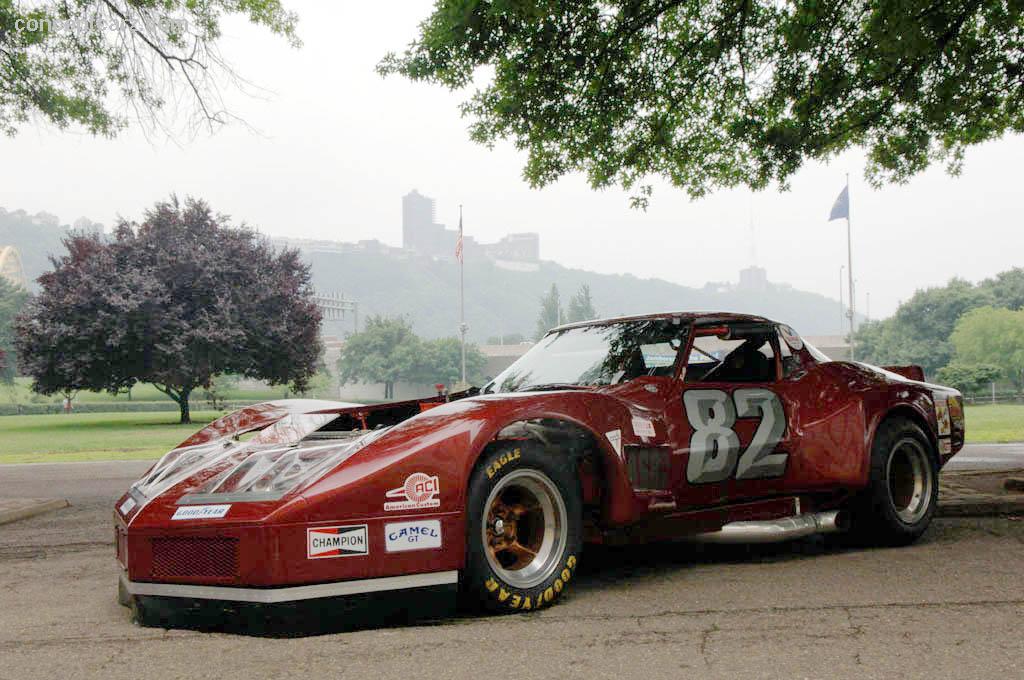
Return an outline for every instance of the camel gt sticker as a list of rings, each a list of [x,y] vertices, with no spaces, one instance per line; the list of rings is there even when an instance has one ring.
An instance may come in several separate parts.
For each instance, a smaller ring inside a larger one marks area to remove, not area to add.
[[[428,520],[424,521],[385,524],[386,552],[394,552],[442,548],[440,520]]]
[[[417,472],[408,476],[402,486],[385,493],[387,498],[405,499],[385,502],[384,511],[398,511],[440,507],[440,501],[438,497],[440,492],[438,476],[431,476],[421,472]]]
[[[367,525],[320,527],[307,529],[307,558],[314,559],[368,555]]]

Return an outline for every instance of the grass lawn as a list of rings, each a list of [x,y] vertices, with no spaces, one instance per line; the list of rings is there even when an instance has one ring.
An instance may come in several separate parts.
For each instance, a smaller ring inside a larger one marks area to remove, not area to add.
[[[96,460],[139,459],[155,459],[175,446],[220,414],[212,411],[192,411],[192,425],[177,425],[178,414],[174,412],[136,413],[96,413],[18,416],[0,417],[0,463],[62,462]]]
[[[121,403],[151,401],[171,402],[170,398],[149,384],[138,384],[132,390],[130,401],[126,392],[115,395],[105,392],[79,392],[75,397],[75,403]],[[33,393],[30,388],[31,382],[30,378],[18,377],[9,385],[0,385],[0,399],[14,403],[43,403],[62,404],[63,395],[44,396]],[[258,401],[280,399],[288,396],[288,391],[284,386],[247,389],[232,388],[218,390],[219,397],[229,401],[238,400]]]
[[[993,405],[977,405],[965,407],[966,431],[966,442],[971,443],[985,443],[1018,442],[1024,441],[1024,404],[997,404]]]

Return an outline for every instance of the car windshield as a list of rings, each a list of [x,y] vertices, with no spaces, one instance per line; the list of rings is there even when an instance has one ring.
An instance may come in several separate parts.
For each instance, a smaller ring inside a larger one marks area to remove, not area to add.
[[[677,319],[639,320],[571,328],[549,333],[524,355],[501,373],[482,390],[486,393],[523,391],[564,387],[609,385],[628,381],[642,375],[671,376],[687,327]]]

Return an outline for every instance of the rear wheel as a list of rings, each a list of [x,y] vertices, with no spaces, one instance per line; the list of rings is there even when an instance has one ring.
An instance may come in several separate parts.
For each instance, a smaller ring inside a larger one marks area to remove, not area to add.
[[[582,542],[581,519],[581,495],[578,479],[569,459],[531,442],[499,445],[485,454],[472,476],[469,487],[467,534],[467,559],[462,588],[469,601],[492,611],[526,611],[549,605],[562,595],[574,575]]]
[[[880,425],[873,444],[869,485],[853,505],[853,529],[857,537],[865,542],[884,545],[904,545],[915,541],[928,527],[935,513],[938,499],[938,464],[933,445],[921,428],[911,421],[901,418],[894,418],[885,421]]]

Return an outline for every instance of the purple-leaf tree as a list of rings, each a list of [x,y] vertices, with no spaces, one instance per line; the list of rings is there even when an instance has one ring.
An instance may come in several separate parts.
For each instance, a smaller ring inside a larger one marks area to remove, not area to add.
[[[32,377],[34,389],[44,394],[69,393],[82,389],[120,391],[138,382],[150,382],[180,405],[181,423],[190,423],[189,397],[196,388],[209,387],[215,375],[229,373],[304,389],[317,370],[321,349],[319,334],[321,315],[312,298],[309,269],[294,250],[277,251],[249,229],[232,227],[226,217],[215,215],[203,201],[188,199],[182,204],[174,197],[150,210],[141,224],[122,221],[109,241],[92,236],[73,236],[66,240],[68,255],[53,259],[54,270],[38,278],[43,290],[26,307],[16,325],[21,370]]]

